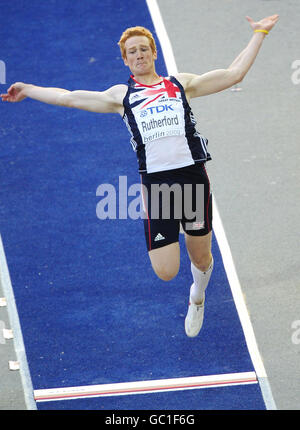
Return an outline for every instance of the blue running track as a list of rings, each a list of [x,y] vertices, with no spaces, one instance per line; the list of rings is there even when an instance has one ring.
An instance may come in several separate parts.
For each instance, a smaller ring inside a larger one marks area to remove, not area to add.
[[[204,326],[198,338],[188,339],[184,332],[184,322],[191,279],[190,267],[186,253],[182,245],[181,269],[176,279],[168,283],[161,282],[153,273],[148,258],[141,220],[99,220],[96,215],[97,198],[96,189],[101,184],[113,184],[118,191],[119,176],[127,176],[128,186],[139,182],[136,157],[130,146],[128,133],[119,115],[101,115],[51,106],[29,100],[17,104],[1,104],[0,201],[0,230],[15,297],[34,390],[54,388],[247,372],[254,371],[215,237],[213,241],[213,251],[216,264],[208,290]],[[1,93],[15,81],[70,89],[103,90],[114,84],[126,82],[129,74],[121,59],[117,42],[123,30],[128,26],[143,25],[155,32],[145,1],[90,0],[86,1],[53,0],[45,1],[6,0],[1,3],[6,22],[0,26],[1,58],[6,64],[6,85],[1,85]],[[211,409],[266,409],[258,383],[247,385],[65,400],[37,402],[37,409]],[[161,75],[167,74],[160,46],[157,69]],[[198,127],[205,135],[205,123]],[[209,149],[213,157],[213,141]]]

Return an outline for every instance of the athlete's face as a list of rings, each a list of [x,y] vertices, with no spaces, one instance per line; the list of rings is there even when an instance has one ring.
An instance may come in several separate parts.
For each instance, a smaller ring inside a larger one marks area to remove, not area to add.
[[[154,61],[156,60],[157,56],[156,52],[153,53],[148,38],[145,36],[133,36],[128,38],[125,43],[126,57],[124,60],[125,65],[129,67],[131,71],[135,76],[147,74],[152,72],[154,68]]]

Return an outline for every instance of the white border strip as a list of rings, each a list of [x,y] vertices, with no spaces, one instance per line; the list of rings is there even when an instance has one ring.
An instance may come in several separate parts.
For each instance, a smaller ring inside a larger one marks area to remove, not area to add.
[[[222,257],[224,266],[232,293],[240,320],[243,330],[251,359],[259,381],[262,394],[267,410],[275,410],[277,409],[271,390],[261,356],[260,356],[253,329],[243,295],[241,286],[237,274],[232,256],[225,232],[221,218],[218,209],[214,195],[213,198],[213,228],[219,247]]]
[[[158,6],[156,0],[146,0],[147,5],[156,31],[157,36],[159,40],[163,53],[164,60],[170,75],[178,73],[178,71],[173,51],[163,20]]]
[[[30,374],[25,350],[21,328],[16,305],[12,286],[1,236],[0,234],[0,280],[6,300],[8,313],[11,325],[13,329],[14,337],[14,342],[17,359],[20,364],[20,372],[26,405],[29,410],[37,410],[33,395],[33,388]]]
[[[230,286],[241,323],[246,339],[249,352],[253,362],[254,367],[259,378],[263,378],[266,377],[266,372],[257,346],[253,329],[250,320],[243,296],[240,284],[235,267],[229,246],[218,209],[214,195],[213,198],[213,206],[214,210],[213,219],[214,232],[218,242],[223,261],[224,266]]]
[[[238,373],[190,377],[184,378],[177,378],[132,382],[72,387],[34,390],[34,394],[36,402],[46,401],[56,401],[60,400],[84,398],[108,396],[114,396],[140,394],[159,392],[206,388],[230,386],[235,385],[242,385],[258,383],[255,372],[246,372],[242,373]]]
[[[261,382],[261,389],[267,409],[276,409],[276,407],[267,378],[266,372],[258,349],[254,333],[242,292],[229,246],[215,199],[213,196],[213,215],[214,213],[213,227],[221,253],[225,269],[233,296],[237,310],[245,336],[246,341],[256,374]],[[160,42],[169,75],[179,73],[178,72],[171,44],[165,28],[161,14],[156,0],[146,0],[150,14]]]

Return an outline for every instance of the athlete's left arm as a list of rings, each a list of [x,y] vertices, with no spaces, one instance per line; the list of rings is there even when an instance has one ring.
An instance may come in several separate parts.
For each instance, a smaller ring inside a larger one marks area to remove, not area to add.
[[[247,46],[238,56],[227,69],[219,69],[211,71],[202,75],[183,73],[178,74],[177,77],[184,87],[187,97],[192,98],[216,93],[231,87],[242,80],[245,76],[254,62],[266,35],[264,32],[255,32]],[[277,22],[279,17],[278,14],[265,18],[255,23],[252,18],[246,17],[253,30],[261,30],[269,32]]]

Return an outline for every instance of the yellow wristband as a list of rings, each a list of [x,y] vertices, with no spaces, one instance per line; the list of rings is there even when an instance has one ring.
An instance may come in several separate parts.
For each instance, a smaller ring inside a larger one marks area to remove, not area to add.
[[[267,34],[268,34],[270,33],[266,30],[261,29],[257,29],[253,31],[255,32],[253,33],[261,32]]]

